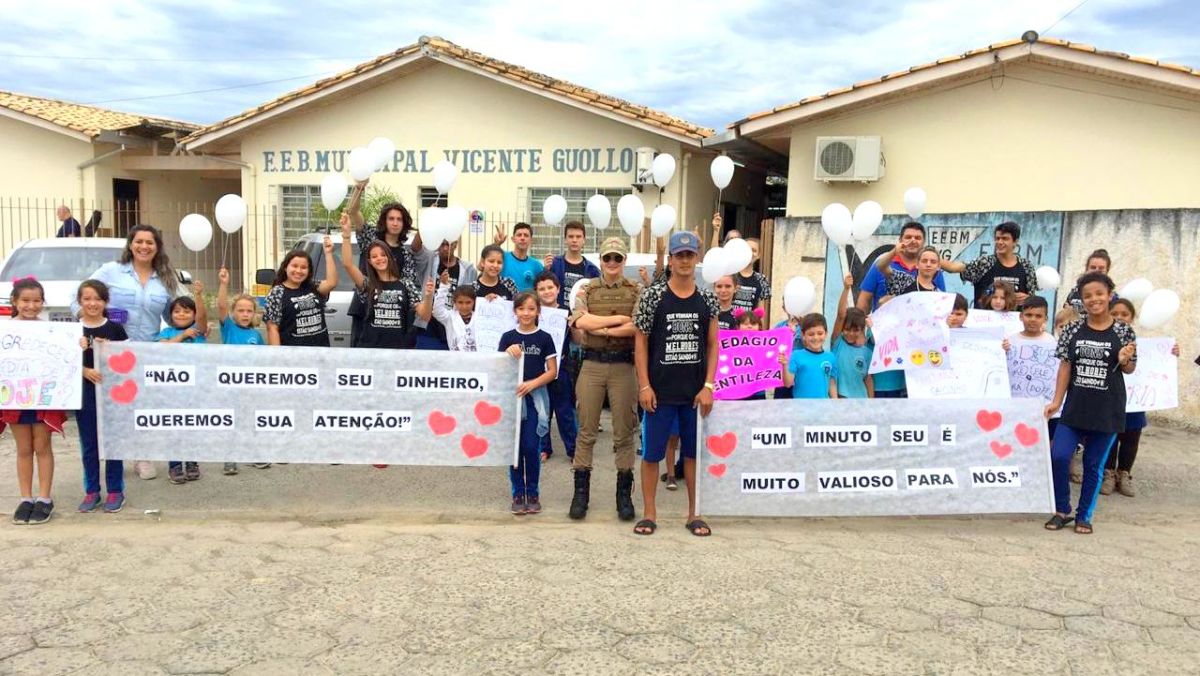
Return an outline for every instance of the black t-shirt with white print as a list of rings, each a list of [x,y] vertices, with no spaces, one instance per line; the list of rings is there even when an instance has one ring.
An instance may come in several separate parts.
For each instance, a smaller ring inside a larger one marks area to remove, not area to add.
[[[985,310],[986,299],[997,281],[1005,281],[1012,285],[1017,293],[1032,294],[1039,290],[1033,265],[1025,258],[1018,256],[1016,265],[1009,267],[1002,265],[996,255],[987,255],[967,263],[960,276],[963,281],[972,284],[974,291],[974,306]]]
[[[738,328],[738,322],[733,313],[734,309],[732,308],[728,310],[720,310],[717,316],[718,328],[724,330],[733,330]]]
[[[1119,433],[1125,430],[1126,391],[1123,374],[1119,367],[1119,352],[1122,347],[1136,341],[1134,330],[1125,323],[1114,320],[1111,326],[1103,330],[1095,330],[1083,319],[1068,324],[1063,328],[1056,351],[1057,358],[1070,365],[1071,371],[1061,422],[1073,428],[1104,433]]]
[[[760,301],[771,299],[771,291],[770,284],[766,277],[755,270],[749,277],[744,276],[739,272],[733,275],[734,280],[737,286],[733,300],[734,307],[740,307],[749,310],[759,306]]]
[[[494,294],[503,299],[512,300],[517,294],[517,289],[515,284],[511,278],[504,277],[500,277],[496,285],[487,285],[477,278],[473,283],[477,299],[485,298],[487,295]]]
[[[264,315],[264,321],[277,324],[281,345],[329,347],[329,336],[324,314],[327,297],[319,294],[315,285],[292,289],[282,285],[275,285],[268,293]]]
[[[660,404],[675,405],[690,404],[705,384],[709,324],[719,315],[718,303],[710,291],[698,287],[688,298],[679,298],[667,284],[650,286],[641,294],[633,320],[636,328],[647,336],[649,349],[648,367],[650,383]]]
[[[369,298],[366,286],[355,291],[366,308],[366,315],[360,331],[356,347],[401,349],[405,347],[412,314],[421,297],[421,292],[409,278],[400,281],[382,282],[380,287],[374,294],[374,298]]]

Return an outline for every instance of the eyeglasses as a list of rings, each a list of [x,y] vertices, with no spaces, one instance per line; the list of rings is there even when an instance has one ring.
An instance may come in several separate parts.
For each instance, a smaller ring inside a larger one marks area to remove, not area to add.
[[[602,256],[602,261],[606,263],[614,262],[619,263],[624,261],[625,257],[620,254],[610,253]]]

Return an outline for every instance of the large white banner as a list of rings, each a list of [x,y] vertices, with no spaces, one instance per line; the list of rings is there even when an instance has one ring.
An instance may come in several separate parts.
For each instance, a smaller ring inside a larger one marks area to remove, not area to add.
[[[1156,337],[1154,338],[1139,338],[1137,342],[1137,355],[1138,359],[1134,373],[1123,375],[1127,393],[1127,412],[1141,412],[1163,410],[1179,407],[1178,382],[1178,358],[1171,353],[1176,339],[1168,337]]]
[[[101,457],[109,459],[182,460],[217,462],[380,463],[407,465],[512,465],[515,461],[520,417],[516,391],[521,361],[506,354],[403,350],[241,346],[122,342],[100,346],[97,359],[104,381],[98,396]]]
[[[893,370],[902,370],[908,373],[924,370],[940,370],[953,360],[945,318],[953,307],[953,294],[923,292],[905,294],[894,298],[877,309],[871,316],[875,346],[868,371],[872,374]]]
[[[937,370],[929,369],[906,372],[906,385],[909,399],[948,399],[1009,398],[1011,394],[1007,358],[1002,346],[1003,331],[999,326],[973,329],[962,328],[950,330],[950,351],[953,356],[952,361],[948,366]]]
[[[9,320],[0,322],[0,408],[22,410],[76,410],[81,408],[82,376],[81,324],[74,322],[57,322]]]
[[[750,516],[843,516],[1017,513],[1051,513],[1054,505],[1046,424],[1041,400],[1029,399],[944,401],[936,405],[910,400],[831,400],[718,401],[700,427],[699,512],[709,515]]]

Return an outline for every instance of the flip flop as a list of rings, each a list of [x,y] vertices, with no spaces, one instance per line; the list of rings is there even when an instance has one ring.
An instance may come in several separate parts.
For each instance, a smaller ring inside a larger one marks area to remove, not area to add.
[[[657,525],[655,521],[648,519],[643,519],[636,524],[634,530],[635,533],[641,535],[651,535],[656,531]]]
[[[1077,521],[1074,529],[1076,534],[1091,535],[1094,531],[1092,525],[1088,522],[1081,521]]]
[[[708,524],[704,520],[697,518],[687,523],[685,527],[690,531],[692,535],[700,537],[707,537],[711,535],[712,531]],[[702,529],[708,532],[698,532]]]
[[[1044,524],[1045,529],[1053,531],[1058,531],[1062,529],[1073,521],[1073,517],[1066,517],[1056,514]]]

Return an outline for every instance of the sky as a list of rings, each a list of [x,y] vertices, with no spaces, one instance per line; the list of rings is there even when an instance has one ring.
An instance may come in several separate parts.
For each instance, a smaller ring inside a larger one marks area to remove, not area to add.
[[[916,0],[906,2],[886,0],[747,0],[578,3],[523,0],[404,2],[341,0],[336,3],[242,0],[111,0],[6,0],[0,7],[6,37],[0,45],[0,89],[205,124],[218,121],[361,62],[414,42],[422,35],[436,35],[482,53],[720,130],[748,114],[950,55],[1020,36],[1026,30],[1121,52],[1200,67],[1200,2],[1189,0]]]

